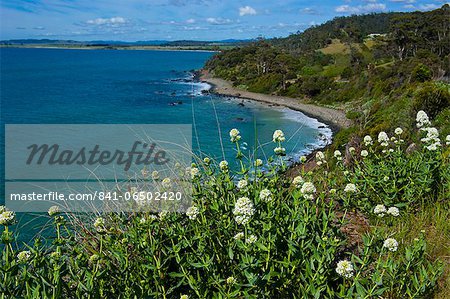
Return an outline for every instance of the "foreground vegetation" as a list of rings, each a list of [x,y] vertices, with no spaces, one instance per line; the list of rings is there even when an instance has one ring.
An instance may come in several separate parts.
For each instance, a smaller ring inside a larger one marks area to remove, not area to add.
[[[377,137],[366,136],[353,147],[326,153],[318,152],[312,160],[302,159],[304,165],[313,163],[317,166],[311,171],[302,171],[291,178],[285,174],[283,142],[286,136],[280,131],[273,132],[274,156],[266,163],[260,160],[248,161],[240,153],[240,132],[234,128],[230,133],[231,141],[236,144],[239,172],[233,173],[225,160],[217,164],[206,158],[192,165],[186,173],[194,182],[193,204],[185,213],[151,212],[101,214],[87,223],[73,220],[74,215],[62,215],[55,206],[48,213],[54,222],[55,237],[51,246],[43,246],[38,239],[33,246],[16,246],[14,241],[17,236],[11,229],[15,214],[2,207],[0,221],[3,227],[0,294],[2,298],[194,298],[413,298],[428,298],[437,291],[444,295],[449,288],[442,279],[444,271],[448,272],[449,224],[449,152],[450,136],[440,138],[437,129],[433,128],[426,114],[421,110],[417,116],[418,130],[407,132],[399,127],[390,134],[381,131]],[[404,136],[412,136],[415,145],[405,141]],[[137,195],[141,191],[140,186],[132,185]],[[428,211],[436,213],[430,221]]]

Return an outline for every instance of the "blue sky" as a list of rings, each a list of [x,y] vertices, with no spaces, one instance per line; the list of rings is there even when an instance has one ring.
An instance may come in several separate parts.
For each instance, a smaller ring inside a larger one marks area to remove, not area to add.
[[[216,40],[232,38],[239,39],[254,38],[259,36],[270,37],[284,36],[324,22],[337,16],[376,12],[428,10],[435,9],[448,2],[448,0],[323,0],[319,1],[289,0],[262,1],[246,0],[228,1],[224,0],[53,0],[0,0],[1,6],[0,16],[1,22],[0,39],[35,38],[88,40],[120,40],[129,41],[162,39],[167,40],[189,39],[198,40]]]

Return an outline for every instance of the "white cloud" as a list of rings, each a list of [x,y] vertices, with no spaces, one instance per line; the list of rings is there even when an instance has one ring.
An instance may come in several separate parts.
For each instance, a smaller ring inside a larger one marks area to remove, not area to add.
[[[191,18],[185,21],[187,22],[185,23],[189,24],[193,24],[197,21],[195,19]]]
[[[239,14],[240,16],[251,15],[256,15],[256,10],[253,8],[249,6],[244,6],[246,7],[240,7],[239,10]]]
[[[406,4],[408,5],[404,5],[404,8],[411,9],[415,9],[416,7],[415,6],[411,4]]]
[[[305,8],[300,10],[300,12],[306,14],[315,15],[319,14],[318,11],[312,8],[308,7]]]
[[[229,19],[217,18],[210,17],[205,20],[210,24],[217,25],[224,25],[233,23],[233,21]]]
[[[85,23],[92,25],[111,25],[124,24],[128,21],[125,18],[121,17],[113,17],[111,18],[99,18],[91,20],[89,20]]]
[[[421,4],[423,5],[419,5],[419,9],[422,10],[432,10],[440,8],[440,6],[435,4]]]
[[[339,6],[335,8],[335,11],[340,13],[353,14],[367,13],[374,12],[382,11],[386,10],[386,5],[381,3],[369,3],[371,4],[355,6],[343,5]]]
[[[389,0],[392,2],[403,3],[407,4],[411,4],[417,2],[414,0]]]

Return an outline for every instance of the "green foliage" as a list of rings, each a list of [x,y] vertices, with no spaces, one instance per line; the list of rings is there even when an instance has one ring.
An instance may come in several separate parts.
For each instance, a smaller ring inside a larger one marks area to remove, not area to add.
[[[270,158],[266,169],[244,164],[238,139],[234,139],[242,171],[233,175],[227,167],[209,163],[201,165],[202,170],[193,177],[193,203],[187,214],[145,211],[133,213],[105,213],[90,225],[83,221],[74,221],[84,226],[72,226],[61,216],[48,212],[53,217],[57,237],[51,246],[43,247],[38,241],[23,254],[13,247],[13,235],[7,224],[2,234],[1,291],[5,297],[61,298],[180,298],[181,294],[197,298],[349,298],[358,297],[419,298],[428,297],[435,289],[437,281],[442,273],[442,262],[428,259],[426,242],[423,234],[418,234],[416,240],[388,239],[396,237],[393,227],[407,211],[401,203],[406,202],[415,203],[418,209],[430,182],[437,179],[427,165],[445,169],[439,150],[433,151],[424,146],[413,155],[405,155],[399,145],[396,152],[380,153],[375,146],[370,147],[370,155],[352,165],[344,166],[339,158],[337,168],[331,168],[324,155],[317,153],[316,158],[321,166],[313,173],[304,173],[292,180],[281,174],[287,169],[281,155]],[[349,219],[345,215],[355,209],[365,211],[377,222],[362,238],[362,244],[348,253],[349,243],[343,229]],[[381,203],[401,208],[397,213],[388,211],[383,218],[373,214],[373,204]],[[235,180],[245,180],[246,184],[235,185]],[[383,178],[388,173],[392,184]],[[274,146],[282,146],[281,138]],[[444,187],[449,181],[439,181]],[[355,156],[357,151],[349,150]],[[347,184],[355,184],[352,189]]]
[[[424,82],[430,80],[432,77],[432,73],[431,71],[426,65],[422,64],[418,64],[414,69],[412,75],[413,80],[420,82]]]
[[[440,84],[428,83],[418,90],[415,96],[414,101],[414,107],[415,111],[423,110],[426,111],[429,116],[434,119],[441,111],[449,107],[450,107],[450,85],[446,84]]]

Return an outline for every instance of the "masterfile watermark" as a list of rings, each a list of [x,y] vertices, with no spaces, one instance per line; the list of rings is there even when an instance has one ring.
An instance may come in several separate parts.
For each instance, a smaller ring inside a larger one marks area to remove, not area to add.
[[[191,132],[191,125],[146,125],[5,125],[5,203],[9,208],[18,212],[43,212],[56,203],[65,211],[80,212],[153,210],[173,210],[182,211],[190,205],[191,190],[190,177],[185,170],[192,163]]]
[[[113,151],[105,150],[101,150],[100,145],[96,144],[91,150],[84,147],[78,150],[60,148],[62,147],[57,144],[50,145],[48,144],[33,144],[27,147],[30,151],[26,164],[29,165],[33,163],[40,165],[44,163],[51,165],[59,164],[60,165],[70,165],[74,164],[83,165],[104,165],[115,164],[119,166],[123,166],[124,171],[128,171],[132,164],[145,166],[153,164],[158,165],[162,165],[166,164],[171,160],[167,157],[167,153],[162,149],[157,149],[156,143],[149,144],[141,141],[135,141],[130,151],[126,152],[117,149]]]

